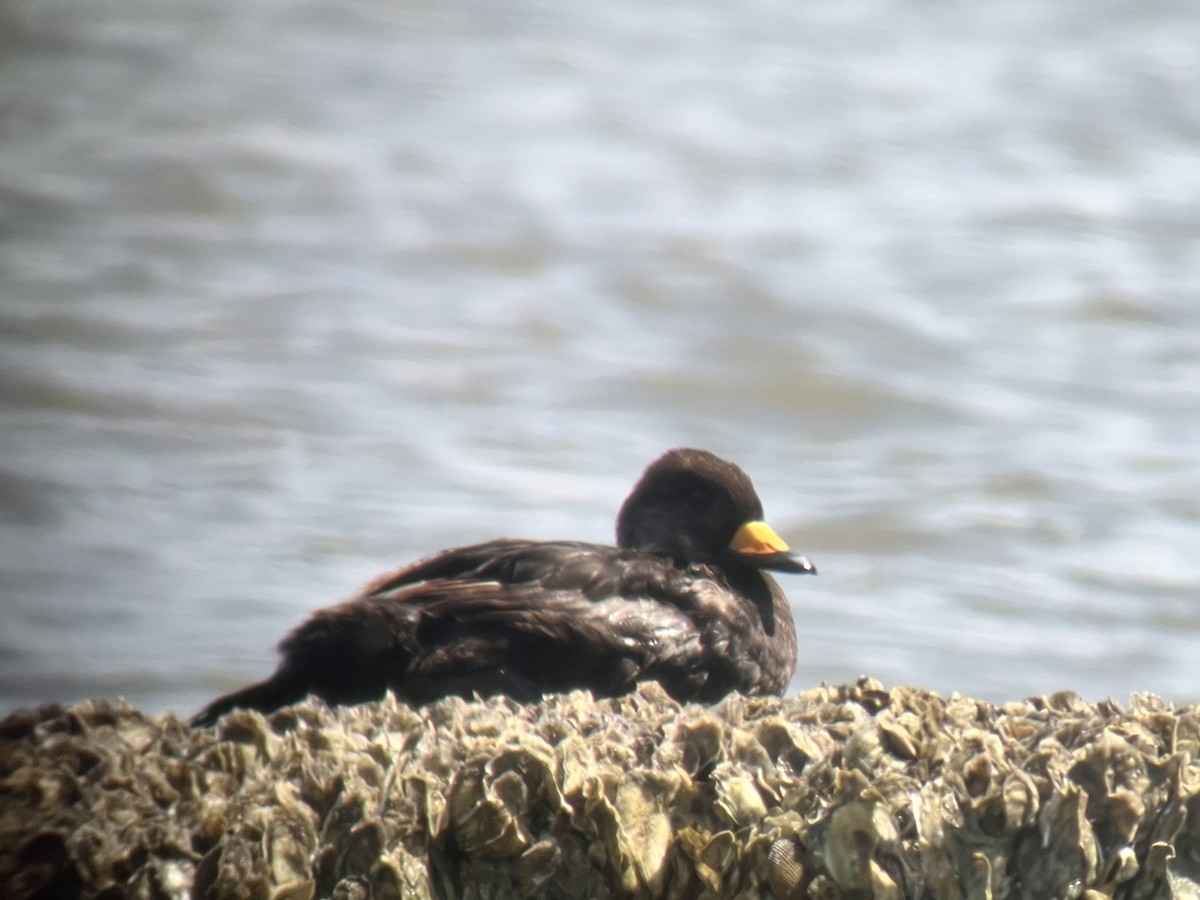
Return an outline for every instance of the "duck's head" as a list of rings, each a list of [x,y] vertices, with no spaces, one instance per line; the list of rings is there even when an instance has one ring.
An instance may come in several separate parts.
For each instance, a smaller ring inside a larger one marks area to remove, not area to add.
[[[670,450],[648,467],[618,513],[617,544],[624,548],[660,552],[685,562],[722,566],[743,564],[786,572],[815,574],[815,568],[807,559],[791,552],[784,541],[763,520],[763,507],[748,476],[738,466],[703,450],[685,448]]]

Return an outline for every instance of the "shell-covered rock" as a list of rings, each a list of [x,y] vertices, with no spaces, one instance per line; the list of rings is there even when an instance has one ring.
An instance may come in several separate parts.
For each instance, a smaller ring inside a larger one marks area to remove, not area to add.
[[[0,723],[0,897],[431,898],[571,897],[930,898],[937,900],[1200,897],[1200,715],[1147,696],[1092,706],[1067,693],[1001,706],[863,679],[852,685],[819,687],[790,700],[732,697],[713,707],[677,704],[652,684],[618,700],[596,700],[581,691],[523,707],[505,698],[471,702],[451,698],[416,710],[393,700],[333,711],[315,700],[270,715],[235,711],[213,729],[193,730],[173,716],[149,717],[127,706],[99,701],[19,712]]]

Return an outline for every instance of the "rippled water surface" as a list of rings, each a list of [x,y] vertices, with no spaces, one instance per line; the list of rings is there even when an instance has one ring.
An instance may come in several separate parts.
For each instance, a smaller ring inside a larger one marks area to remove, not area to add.
[[[669,445],[707,446],[751,472],[775,528],[818,563],[820,578],[786,580],[801,633],[795,689],[860,674],[1001,700],[1071,688],[1092,699],[1149,690],[1179,701],[1200,700],[1200,15],[1192,3],[1022,3],[949,8],[917,2],[537,4],[113,0],[8,0],[0,13],[0,708],[117,693],[149,709],[190,713],[212,695],[268,673],[275,641],[310,609],[345,596],[379,571],[439,548],[504,535],[609,540],[615,510],[644,465]]]

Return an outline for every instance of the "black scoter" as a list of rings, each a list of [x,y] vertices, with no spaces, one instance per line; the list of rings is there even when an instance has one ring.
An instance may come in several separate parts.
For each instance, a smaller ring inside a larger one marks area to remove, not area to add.
[[[627,693],[641,680],[656,680],[676,700],[716,701],[730,692],[782,695],[794,671],[797,645],[787,596],[765,570],[813,574],[815,566],[792,552],[763,520],[763,508],[750,480],[738,466],[700,449],[672,449],[649,466],[622,506],[617,519],[617,546],[561,541],[497,540],[447,551],[380,577],[354,598],[318,611],[281,641],[282,662],[271,678],[216,699],[193,719],[194,725],[209,725],[235,707],[269,712],[314,694],[330,704],[354,704],[381,698],[388,689],[407,702],[421,704],[447,695],[504,694],[529,702],[544,694],[586,688],[603,697]]]

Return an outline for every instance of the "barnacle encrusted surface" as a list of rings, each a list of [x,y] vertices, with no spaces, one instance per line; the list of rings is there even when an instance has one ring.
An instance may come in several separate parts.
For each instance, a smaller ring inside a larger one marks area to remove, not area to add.
[[[973,898],[1159,898],[1195,896],[1200,860],[1200,720],[1194,708],[1174,708],[1151,696],[1091,706],[1069,693],[1001,706],[863,679],[852,685],[819,687],[787,700],[732,697],[714,707],[678,705],[653,685],[614,701],[575,692],[523,707],[502,697],[473,703],[451,698],[417,710],[391,700],[333,711],[314,701],[268,716],[238,711],[207,731],[102,701],[16,713],[0,724],[0,895],[279,898],[524,897]]]

